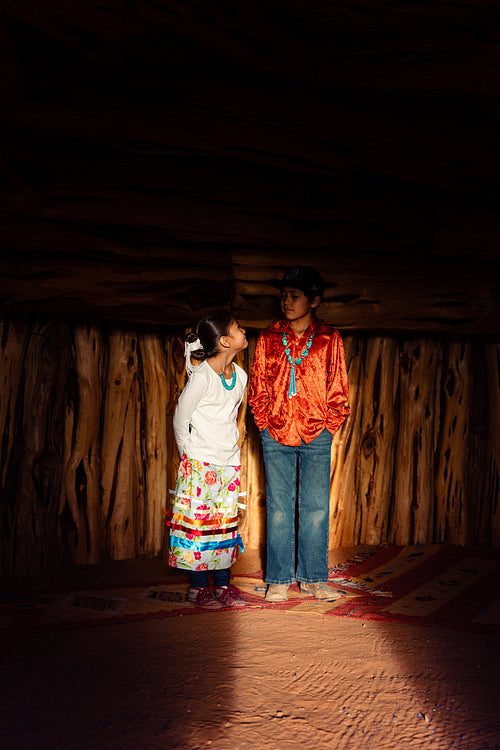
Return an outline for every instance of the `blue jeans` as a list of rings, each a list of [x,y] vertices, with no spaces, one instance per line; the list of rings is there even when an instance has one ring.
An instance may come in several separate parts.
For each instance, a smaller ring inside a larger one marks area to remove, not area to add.
[[[267,584],[289,584],[298,581],[309,583],[328,581],[329,500],[332,434],[326,429],[308,445],[302,440],[300,446],[283,445],[274,440],[266,427],[261,433],[266,474],[267,508],[267,557],[266,580]],[[298,532],[297,565],[296,569],[295,532],[296,502],[298,509]]]

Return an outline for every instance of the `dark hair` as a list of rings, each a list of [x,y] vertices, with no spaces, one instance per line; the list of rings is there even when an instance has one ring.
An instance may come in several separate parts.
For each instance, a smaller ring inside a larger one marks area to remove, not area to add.
[[[283,277],[279,282],[280,289],[286,286],[302,290],[306,295],[310,302],[317,296],[322,297],[325,289],[325,283],[320,273],[310,266],[295,266],[287,269]]]
[[[194,360],[202,361],[219,353],[219,341],[222,336],[228,335],[229,330],[235,317],[227,310],[216,310],[203,317],[199,322],[196,330],[186,335],[186,341],[193,342],[199,338],[202,347],[190,353]]]

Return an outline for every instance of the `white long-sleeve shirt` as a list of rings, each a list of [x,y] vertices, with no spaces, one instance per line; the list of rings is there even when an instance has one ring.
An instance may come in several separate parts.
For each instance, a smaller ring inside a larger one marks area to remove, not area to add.
[[[173,421],[174,432],[180,456],[185,453],[190,458],[218,465],[240,465],[240,452],[237,443],[239,436],[237,425],[238,409],[242,401],[247,381],[247,375],[241,367],[235,364],[236,382],[232,391],[223,387],[220,377],[205,360],[194,369],[179,398]]]

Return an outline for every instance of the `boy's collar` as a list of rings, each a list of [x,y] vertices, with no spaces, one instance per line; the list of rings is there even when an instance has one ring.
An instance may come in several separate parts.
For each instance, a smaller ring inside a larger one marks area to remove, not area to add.
[[[313,313],[310,322],[304,332],[300,337],[301,338],[305,335],[315,330],[319,322],[319,318]],[[289,321],[285,319],[282,319],[282,324],[279,329],[280,333],[287,332],[293,333],[293,335],[296,335]]]

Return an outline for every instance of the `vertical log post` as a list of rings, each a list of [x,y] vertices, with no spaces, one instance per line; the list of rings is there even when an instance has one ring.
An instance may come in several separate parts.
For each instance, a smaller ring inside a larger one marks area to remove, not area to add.
[[[16,432],[16,412],[22,376],[24,357],[28,339],[28,331],[26,319],[12,321],[5,319],[0,322],[0,465],[1,472],[0,497],[0,539],[2,543],[0,558],[0,577],[2,576],[6,549],[5,539],[13,533],[12,520],[13,510],[8,506],[15,503],[15,495],[9,485],[15,478],[9,470]],[[11,569],[11,559],[6,568]],[[4,526],[5,521],[9,522]]]
[[[107,553],[111,559],[125,559],[136,556],[134,509],[138,474],[136,445],[138,438],[136,433],[139,396],[137,373],[137,335],[114,330],[109,336],[109,359],[105,390],[101,464],[102,522],[105,532]]]
[[[441,409],[440,430],[437,453],[437,469],[435,481],[434,516],[434,533],[436,541],[448,542],[455,544],[465,544],[471,539],[468,530],[467,462],[469,443],[469,416],[471,408],[471,376],[470,372],[471,350],[469,344],[462,342],[449,342],[443,346],[442,380],[441,387]]]
[[[349,380],[349,403],[351,412],[333,439],[332,446],[331,480],[330,489],[330,534],[329,545],[331,549],[354,544],[357,508],[357,491],[359,480],[357,473],[357,465],[358,461],[356,437],[361,431],[363,412],[361,395],[363,391],[365,378],[364,362],[365,346],[363,341],[353,336],[346,336],[344,340],[345,357]]]
[[[260,437],[259,432],[253,420],[252,413],[248,406],[248,391],[244,397],[238,416],[238,427],[240,434],[240,440],[242,475],[241,491],[247,494],[241,496],[241,504],[245,505],[247,509],[240,509],[238,524],[238,529],[246,549],[259,550],[265,542],[266,517],[265,500],[265,476]],[[249,373],[259,335],[252,335],[247,332],[248,348],[238,358],[238,363]]]
[[[356,541],[370,545],[379,544],[385,538],[389,522],[389,510],[391,503],[394,466],[394,449],[396,429],[395,397],[398,379],[398,355],[396,339],[387,337],[381,338],[376,337],[368,339],[366,351],[365,385],[362,397],[363,413],[359,446],[359,461],[357,472],[359,479],[357,493],[358,516],[356,526]]]
[[[395,456],[394,505],[393,525],[390,534],[391,540],[398,544],[425,543],[433,538],[433,511],[434,463],[436,444],[435,424],[439,423],[440,416],[438,395],[440,384],[440,346],[438,342],[427,339],[415,339],[404,343],[400,357],[399,396],[399,430]]]
[[[485,360],[487,379],[487,435],[485,457],[486,474],[481,495],[481,504],[485,521],[482,526],[480,538],[489,545],[500,546],[500,429],[499,424],[500,416],[500,342],[486,342],[485,347]]]
[[[102,398],[103,347],[100,328],[94,325],[76,325],[74,332],[74,348],[77,385],[75,392],[68,402],[66,416],[69,425],[65,432],[68,443],[65,451],[66,459],[63,474],[61,504],[60,509],[62,513],[68,504],[74,527],[74,531],[69,542],[71,558],[76,564],[97,563],[101,560],[101,511],[99,499],[100,425]]]
[[[57,547],[56,518],[62,467],[60,446],[63,438],[63,404],[69,357],[67,327],[56,322],[36,322],[24,347],[19,340],[14,348],[16,352],[7,371],[10,378],[13,374],[22,384],[18,405],[19,423],[14,444],[7,438],[6,451],[10,459],[5,479],[7,503],[6,508],[7,531],[4,546],[4,554],[9,561],[8,568],[20,575],[42,572],[55,556]],[[12,384],[5,420],[6,424],[11,422],[10,410],[13,406],[13,395],[17,402],[19,383]],[[24,366],[21,371],[18,355],[24,354]],[[17,336],[14,328],[10,330],[15,340]]]
[[[167,438],[167,444],[170,448],[168,454],[166,477],[167,481],[167,491],[166,506],[163,511],[172,504],[179,464],[179,456],[173,428],[173,417],[178,399],[186,381],[186,375],[184,353],[184,339],[186,331],[169,337],[166,344],[166,357],[168,388],[166,396]],[[168,529],[163,538],[163,561],[168,564]]]
[[[158,554],[161,550],[164,531],[164,511],[166,507],[168,482],[167,473],[168,451],[176,452],[176,446],[167,442],[167,415],[169,392],[169,384],[167,378],[167,366],[164,348],[159,336],[154,334],[148,334],[140,337],[139,348],[142,363],[143,383],[142,401],[144,416],[140,424],[143,447],[144,471],[145,475],[144,506],[139,508],[140,545],[141,553],[148,557]]]

